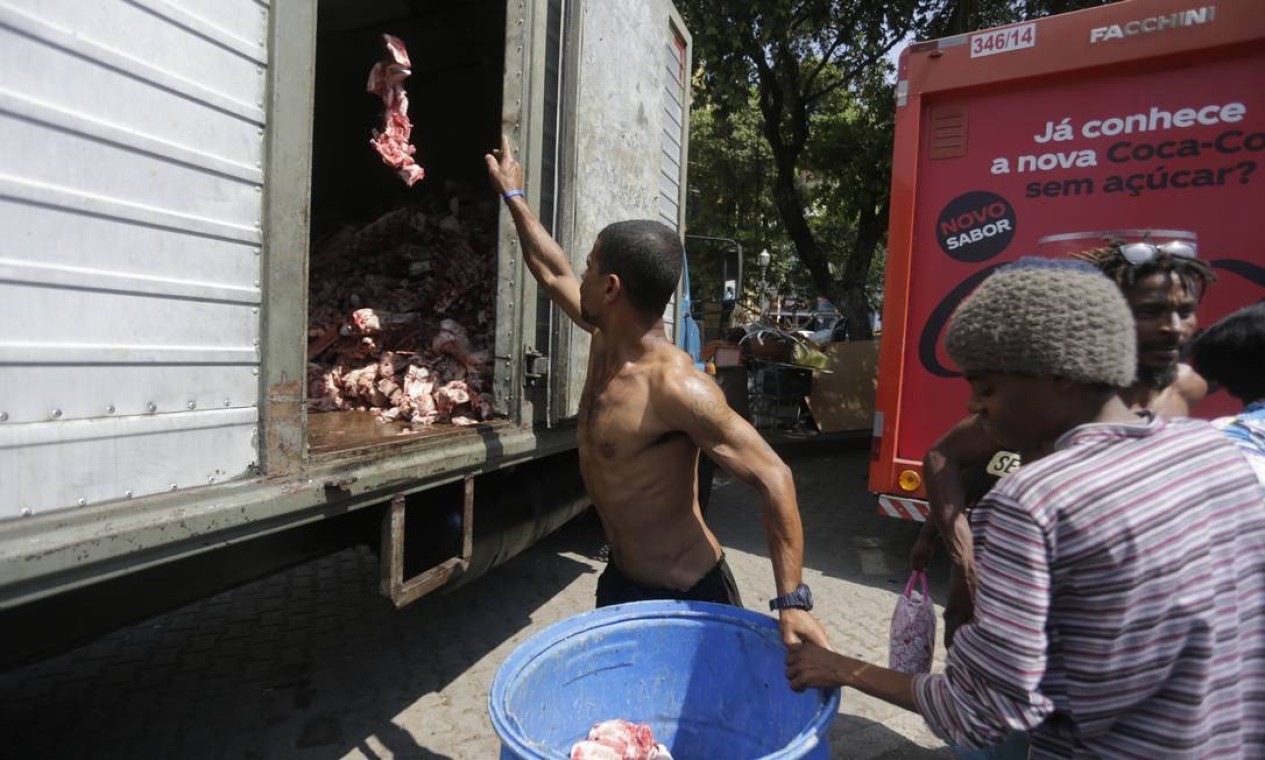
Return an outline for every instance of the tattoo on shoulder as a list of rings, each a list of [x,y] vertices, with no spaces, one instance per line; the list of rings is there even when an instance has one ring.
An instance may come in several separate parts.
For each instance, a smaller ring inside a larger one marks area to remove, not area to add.
[[[699,395],[691,400],[690,405],[692,412],[696,418],[714,427],[720,431],[726,431],[733,425],[734,413],[723,400],[711,395]]]

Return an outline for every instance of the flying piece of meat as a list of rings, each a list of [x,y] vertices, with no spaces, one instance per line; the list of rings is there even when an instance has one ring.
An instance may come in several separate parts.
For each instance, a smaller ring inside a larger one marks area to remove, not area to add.
[[[369,75],[367,86],[369,92],[380,96],[384,101],[383,127],[381,131],[375,129],[370,143],[388,166],[394,168],[406,184],[410,186],[424,177],[424,170],[412,159],[416,148],[410,144],[412,124],[407,115],[408,98],[402,82],[411,74],[411,63],[403,42],[392,35],[384,34],[383,40],[387,50],[387,58],[375,64]]]

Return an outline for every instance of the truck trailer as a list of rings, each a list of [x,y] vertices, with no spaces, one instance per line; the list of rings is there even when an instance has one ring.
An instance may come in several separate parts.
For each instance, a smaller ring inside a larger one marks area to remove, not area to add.
[[[126,0],[90,4],[16,0],[0,7],[0,237],[0,628],[6,665],[50,654],[124,624],[342,547],[368,543],[381,557],[381,590],[399,607],[441,587],[454,587],[516,554],[588,507],[578,468],[574,420],[587,361],[588,339],[544,298],[524,265],[512,223],[487,183],[483,158],[506,133],[525,168],[527,199],[580,268],[598,230],[616,220],[647,217],[683,227],[691,37],[670,0],[608,4],[586,0]],[[413,342],[392,347],[400,371],[431,349],[432,333],[460,313],[480,359],[469,367],[469,406],[437,418],[393,419],[371,401],[328,395],[336,355],[370,365],[385,354],[378,335],[341,310],[362,309],[414,330]],[[402,40],[412,58],[406,88],[421,181],[409,187],[381,162],[369,145],[384,103],[365,89],[370,68],[384,55],[383,34]]]
[[[921,461],[931,444],[966,414],[969,387],[944,352],[943,334],[953,310],[994,268],[1025,255],[1060,257],[1115,239],[1192,242],[1217,275],[1196,314],[1204,325],[1265,296],[1265,248],[1260,243],[1265,182],[1258,169],[1265,153],[1265,13],[1251,0],[1199,5],[1179,0],[1132,1],[911,45],[900,55],[886,286],[869,486],[884,516],[922,521],[928,516]],[[1236,411],[1224,390],[1207,397],[1196,410],[1201,417]],[[1018,466],[1017,456],[1001,451],[987,467],[998,477]]]

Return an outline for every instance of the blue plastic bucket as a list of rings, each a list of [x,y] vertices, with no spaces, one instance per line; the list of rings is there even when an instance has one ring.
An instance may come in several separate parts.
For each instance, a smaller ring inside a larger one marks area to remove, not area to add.
[[[490,719],[502,743],[501,759],[537,760],[567,758],[572,744],[584,738],[594,723],[615,718],[649,724],[657,740],[668,747],[676,760],[830,758],[826,734],[840,706],[839,690],[792,692],[785,677],[785,653],[775,619],[743,609],[709,603],[657,601],[612,606],[570,618],[539,632],[516,649],[498,670],[489,697]]]

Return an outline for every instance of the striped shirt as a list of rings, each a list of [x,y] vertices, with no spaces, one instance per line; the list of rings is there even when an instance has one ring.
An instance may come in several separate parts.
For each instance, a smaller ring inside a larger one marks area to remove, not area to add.
[[[954,745],[974,749],[999,742],[1011,731],[1030,731],[1033,758],[1165,758],[1265,757],[1265,504],[1252,470],[1227,438],[1202,420],[1156,420],[1139,424],[1096,424],[1077,427],[1059,439],[1054,453],[1003,479],[972,513],[979,557],[975,621],[959,630],[942,674],[914,678],[915,703],[934,733]]]

